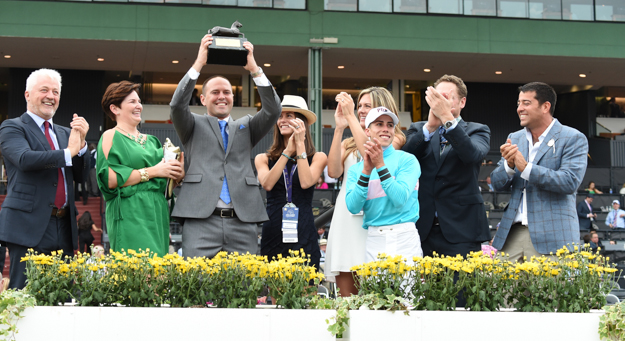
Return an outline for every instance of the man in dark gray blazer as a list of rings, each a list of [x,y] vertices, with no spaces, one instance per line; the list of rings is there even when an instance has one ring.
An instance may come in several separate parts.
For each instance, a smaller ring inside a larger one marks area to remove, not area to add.
[[[25,263],[20,261],[31,247],[38,253],[49,254],[53,251],[62,250],[65,255],[73,256],[73,250],[77,248],[77,229],[72,168],[72,157],[86,153],[87,148],[85,137],[89,127],[85,119],[74,114],[70,129],[53,123],[52,119],[59,105],[61,89],[61,76],[56,70],[40,69],[32,73],[27,79],[25,95],[28,111],[19,117],[4,121],[0,127],[0,145],[6,166],[8,179],[8,190],[0,212],[0,240],[8,245],[10,257],[10,288],[22,289],[26,283]]]
[[[178,135],[184,145],[186,158],[185,167],[186,175],[172,215],[183,220],[183,235],[182,248],[184,257],[204,256],[213,258],[219,251],[256,253],[257,247],[257,223],[268,220],[265,208],[251,164],[251,149],[274,127],[281,112],[280,101],[271,84],[254,59],[252,43],[245,42],[244,46],[248,51],[246,70],[250,72],[257,86],[263,107],[255,116],[248,115],[235,121],[230,116],[233,104],[232,86],[228,80],[220,76],[211,77],[204,82],[200,100],[207,109],[207,114],[199,115],[190,112],[189,103],[202,67],[207,63],[208,47],[214,38],[208,34],[203,37],[195,63],[178,85],[171,102],[171,118]]]
[[[452,256],[459,254],[465,256],[472,251],[481,251],[481,243],[491,238],[483,202],[478,183],[478,176],[481,163],[490,148],[490,130],[486,125],[464,121],[459,114],[466,104],[467,89],[463,81],[458,77],[451,75],[443,75],[426,93],[426,99],[431,108],[428,121],[412,123],[408,131],[406,143],[402,149],[415,155],[420,163],[422,173],[419,182],[419,193],[420,217],[416,224],[422,243],[423,254],[430,256],[435,253]]]

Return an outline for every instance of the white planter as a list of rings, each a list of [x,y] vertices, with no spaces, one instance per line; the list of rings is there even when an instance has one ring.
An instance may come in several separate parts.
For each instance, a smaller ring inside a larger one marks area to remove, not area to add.
[[[73,340],[108,341],[131,340],[135,341],[148,340],[152,341],[171,340],[295,340],[334,340],[325,321],[335,315],[335,310],[241,309],[197,308],[165,308],[99,307],[73,307],[69,306],[49,307],[38,306],[26,309],[23,318],[16,324],[19,331],[16,337],[17,341],[52,340],[67,341]]]
[[[500,340],[511,341],[542,340],[572,340],[599,341],[598,329],[599,317],[603,315],[603,311],[595,311],[588,313],[543,313],[497,312],[444,311],[411,311],[409,316],[405,316],[403,312],[396,312],[365,310],[354,310],[349,312],[350,316],[350,323],[348,334],[343,336],[351,341],[362,340],[403,340],[467,341]]]

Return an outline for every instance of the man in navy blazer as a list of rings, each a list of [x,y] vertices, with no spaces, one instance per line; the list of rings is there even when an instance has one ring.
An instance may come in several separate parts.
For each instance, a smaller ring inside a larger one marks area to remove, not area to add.
[[[479,189],[478,176],[482,161],[490,149],[490,130],[486,125],[464,121],[459,114],[466,104],[467,88],[461,78],[455,76],[445,75],[426,91],[426,100],[431,108],[427,121],[412,123],[408,131],[406,143],[402,149],[415,155],[420,163],[422,172],[419,182],[419,194],[420,216],[416,224],[421,240],[424,255],[441,254],[452,256],[459,254],[465,256],[472,251],[481,251],[481,242],[491,239],[482,196]]]
[[[25,262],[20,262],[30,248],[39,253],[49,254],[53,251],[62,250],[64,254],[72,256],[73,250],[77,248],[77,230],[72,167],[72,156],[85,154],[87,148],[85,137],[89,127],[85,120],[75,114],[71,124],[71,129],[54,124],[52,119],[59,105],[61,89],[61,76],[56,70],[42,69],[32,72],[27,80],[25,95],[28,111],[19,117],[4,121],[0,127],[0,145],[6,167],[8,179],[7,195],[0,211],[0,240],[8,245],[10,257],[10,288],[22,289],[26,283]]]
[[[563,125],[553,117],[557,96],[552,87],[544,83],[532,82],[519,87],[519,92],[517,112],[523,129],[510,134],[505,144],[500,147],[502,157],[496,169],[491,173],[492,183],[497,191],[512,191],[509,204],[506,208],[492,246],[510,255],[510,260],[522,261],[525,255],[529,260],[531,256],[548,255],[569,244],[580,243],[580,227],[576,212],[576,192],[581,183],[587,164],[588,143],[586,137],[577,130]]]
[[[586,196],[585,200],[581,201],[577,204],[577,212],[580,226],[580,230],[585,231],[589,231],[592,227],[592,223],[597,216],[596,214],[592,213],[592,203],[594,199],[594,195],[589,192]]]

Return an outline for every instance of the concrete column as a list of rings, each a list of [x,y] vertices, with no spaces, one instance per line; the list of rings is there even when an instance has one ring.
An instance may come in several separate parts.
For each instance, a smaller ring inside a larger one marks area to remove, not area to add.
[[[392,87],[391,91],[393,96],[393,98],[397,106],[399,111],[405,111],[405,81],[402,79],[393,79],[392,82]]]
[[[311,130],[314,145],[317,151],[322,151],[322,67],[322,49],[317,47],[311,47],[309,51],[308,88],[308,103],[309,109],[317,115],[317,121],[312,125]]]

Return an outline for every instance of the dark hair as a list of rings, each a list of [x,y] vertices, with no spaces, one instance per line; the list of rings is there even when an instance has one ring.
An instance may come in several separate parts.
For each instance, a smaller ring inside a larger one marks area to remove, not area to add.
[[[274,127],[273,142],[269,149],[267,150],[268,158],[272,160],[276,160],[279,158],[286,147],[283,136],[280,133],[279,127],[275,124]],[[299,113],[295,112],[295,116],[303,121],[306,124],[305,141],[304,140],[307,157],[311,157],[315,154],[316,150],[312,142],[312,138],[310,132],[310,126],[305,116]]]
[[[116,107],[121,108],[121,104],[124,99],[134,91],[138,92],[141,86],[141,84],[129,82],[124,80],[120,82],[110,84],[107,88],[103,96],[101,104],[104,111],[113,121],[116,121],[116,117],[110,109],[110,105],[115,105]]]
[[[82,215],[77,221],[78,227],[81,230],[90,230],[94,222],[93,223],[92,217],[89,211],[85,211]]]
[[[208,78],[203,82],[202,89],[202,95],[206,96],[205,89],[206,91],[206,84],[211,80],[217,78],[222,78],[229,82],[231,84],[229,80],[224,76],[218,75],[214,75]]]
[[[462,79],[456,76],[452,75],[448,75],[446,74],[441,77],[434,83],[434,87],[438,86],[441,82],[447,82],[455,84],[457,87],[457,91],[460,98],[461,99],[467,97],[468,93],[468,91],[466,86]]]
[[[585,234],[583,237],[584,243],[590,243],[591,239],[591,238],[590,234]]]
[[[555,90],[549,85],[545,83],[539,82],[531,82],[519,87],[518,90],[525,93],[531,91],[535,92],[535,97],[538,101],[540,105],[548,101],[551,105],[550,110],[550,114],[553,116],[555,109],[557,98]]]

